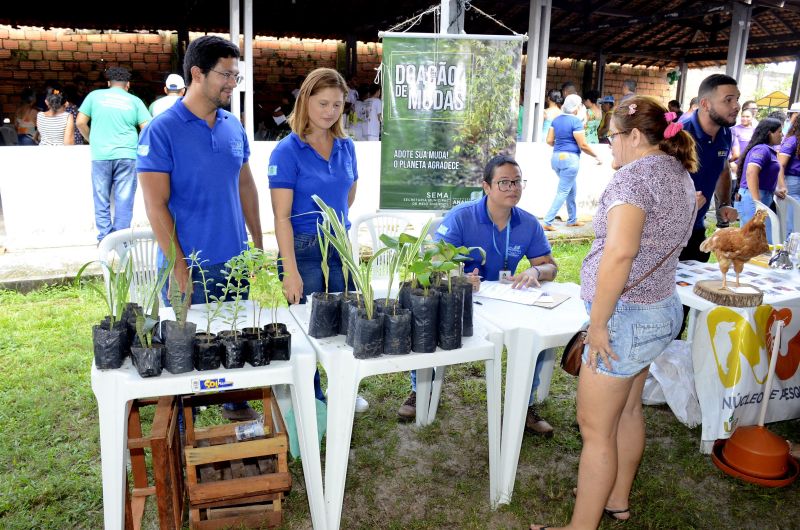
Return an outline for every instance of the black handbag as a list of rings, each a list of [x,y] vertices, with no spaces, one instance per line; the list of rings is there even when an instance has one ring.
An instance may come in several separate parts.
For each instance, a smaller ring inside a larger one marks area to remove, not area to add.
[[[589,324],[587,323],[578,331],[570,339],[565,347],[561,360],[561,366],[564,371],[569,374],[577,377],[579,375],[584,347],[584,343],[588,333]],[[651,274],[656,270],[677,250],[683,245],[679,243],[660,261],[634,283],[627,287],[620,293],[620,297],[638,285]]]

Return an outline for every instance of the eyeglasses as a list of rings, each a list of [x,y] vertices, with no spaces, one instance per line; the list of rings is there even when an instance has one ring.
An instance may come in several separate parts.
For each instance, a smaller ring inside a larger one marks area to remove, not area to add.
[[[234,81],[237,86],[243,81],[244,77],[240,74],[236,74],[229,72],[222,72],[212,69],[209,70],[220,75],[224,78],[226,83],[231,81]]]
[[[607,134],[607,138],[611,144],[612,143],[613,143],[615,137],[622,134],[627,134],[631,131],[620,131],[616,132]]]
[[[496,182],[499,190],[505,192],[509,191],[514,188],[522,190],[526,187],[526,180],[500,180]]]

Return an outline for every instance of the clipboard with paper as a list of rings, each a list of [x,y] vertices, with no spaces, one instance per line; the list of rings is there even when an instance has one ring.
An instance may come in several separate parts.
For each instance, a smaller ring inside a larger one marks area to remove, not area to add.
[[[544,288],[528,287],[517,289],[513,289],[511,283],[503,283],[496,281],[486,281],[481,283],[480,290],[473,296],[493,299],[526,305],[550,309],[559,305],[569,298],[569,296],[561,293],[549,293]]]

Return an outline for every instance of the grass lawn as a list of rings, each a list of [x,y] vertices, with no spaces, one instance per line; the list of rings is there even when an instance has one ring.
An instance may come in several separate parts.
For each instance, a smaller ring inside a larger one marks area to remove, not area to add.
[[[409,384],[405,373],[368,378],[361,388],[371,407],[355,421],[342,524],[342,529],[525,528],[531,522],[564,524],[571,513],[581,441],[575,418],[575,380],[556,369],[550,395],[540,411],[557,429],[552,440],[524,436],[513,502],[494,512],[488,508],[488,456],[483,365],[479,363],[449,368],[437,421],[423,429],[396,422],[396,409],[408,394]],[[26,295],[0,290],[0,370],[3,380],[0,395],[0,529],[102,529],[102,497],[96,401],[90,387],[91,325],[104,315],[102,301],[87,289],[65,287],[40,290]],[[734,480],[720,473],[698,450],[701,429],[688,429],[677,421],[667,407],[645,407],[648,439],[642,466],[634,486],[631,521],[624,525],[603,521],[601,528],[717,529],[760,528],[800,528],[799,485],[777,490],[765,489]],[[295,486],[285,511],[285,528],[311,528],[300,463],[291,463]],[[559,280],[578,282],[578,271],[589,244],[555,243],[553,252],[560,266]],[[799,420],[769,425],[779,435],[800,439]],[[157,528],[151,516],[144,528]],[[211,408],[204,415],[217,415]]]

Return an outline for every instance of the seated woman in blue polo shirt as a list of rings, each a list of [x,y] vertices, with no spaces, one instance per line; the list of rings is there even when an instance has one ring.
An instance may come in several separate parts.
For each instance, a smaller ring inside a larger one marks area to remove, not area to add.
[[[476,249],[464,265],[478,288],[481,277],[491,281],[499,281],[502,270],[514,273],[523,255],[530,260],[531,267],[509,278],[515,287],[539,286],[539,282],[554,280],[557,273],[557,267],[551,255],[551,249],[541,225],[533,215],[517,207],[525,184],[518,164],[512,157],[501,155],[491,159],[485,168],[483,187],[485,194],[483,198],[458,205],[448,213],[436,233],[435,239],[444,240],[456,246],[481,247],[486,251],[486,262],[481,265],[482,257]],[[535,370],[525,427],[528,432],[552,437],[553,427],[537,414],[534,406],[535,392],[539,382],[544,356],[539,356]],[[413,420],[416,413],[416,373],[412,372],[412,393],[398,411],[399,417],[404,420]]]
[[[292,132],[279,143],[271,154],[268,169],[269,182],[284,293],[290,304],[305,303],[307,295],[325,290],[321,265],[322,257],[317,238],[318,207],[311,197],[318,194],[343,220],[346,228],[350,227],[348,214],[356,193],[358,175],[354,143],[344,132],[342,118],[345,97],[349,90],[343,77],[333,69],[320,68],[311,72],[302,83],[294,108],[288,119]],[[344,280],[341,261],[335,250],[331,248],[328,255],[329,277],[328,288],[330,292],[344,291]],[[356,404],[356,412],[367,410],[368,403],[359,395]],[[316,372],[315,377],[316,398],[325,401]]]
[[[778,119],[767,118],[760,121],[740,159],[745,161],[740,165],[742,177],[737,202],[735,206],[739,213],[742,226],[754,216],[756,208],[754,200],[758,200],[768,207],[772,203],[774,194],[784,197],[787,190],[782,182],[779,187],[779,178],[780,166],[774,146],[779,145],[782,139],[782,124]],[[767,218],[766,232],[768,241],[772,243],[770,224]]]

